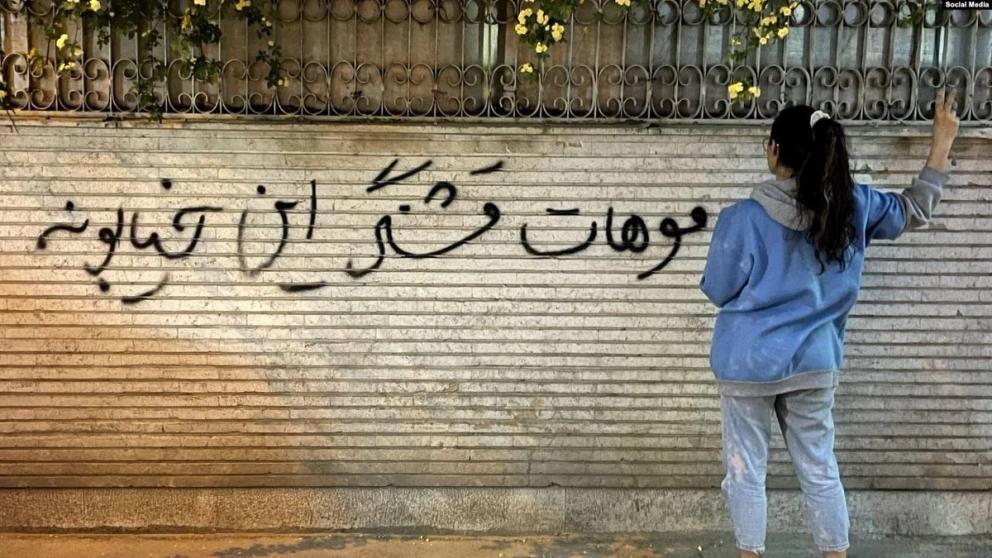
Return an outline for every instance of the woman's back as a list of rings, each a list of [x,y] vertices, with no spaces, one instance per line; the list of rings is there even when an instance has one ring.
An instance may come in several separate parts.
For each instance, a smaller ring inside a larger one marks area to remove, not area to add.
[[[853,235],[844,266],[837,262],[823,263],[802,227],[803,220],[794,202],[796,185],[794,177],[771,180],[756,187],[751,197],[721,211],[700,288],[720,309],[711,350],[711,364],[724,392],[742,395],[765,395],[835,385],[843,362],[843,339],[847,316],[857,300],[866,248],[872,239],[895,239],[910,225],[923,224],[930,214],[907,219],[907,196],[937,200],[947,175],[926,167],[911,187],[901,194],[885,193],[864,185],[854,184],[852,213]]]
[[[953,94],[947,101],[938,93],[932,147],[926,166],[910,187],[899,193],[884,192],[853,182],[843,128],[824,113],[807,106],[788,107],[778,114],[765,145],[769,170],[777,177],[756,187],[749,198],[723,210],[717,219],[700,288],[719,309],[711,350],[711,363],[720,387],[722,453],[726,474],[720,485],[728,503],[740,557],[753,558],[763,554],[767,521],[765,485],[773,415],[782,431],[809,511],[814,542],[826,558],[844,558],[848,546],[849,516],[834,449],[833,400],[843,357],[843,338],[848,315],[857,300],[866,250],[872,239],[895,239],[907,229],[926,224],[941,194],[951,145],[958,128]]]

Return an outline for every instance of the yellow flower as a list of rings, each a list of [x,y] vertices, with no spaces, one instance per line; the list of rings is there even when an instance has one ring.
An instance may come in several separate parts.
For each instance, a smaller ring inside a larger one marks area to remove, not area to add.
[[[631,0],[615,0],[616,4],[623,7],[629,7],[631,3]]]
[[[538,42],[535,46],[535,49],[536,53],[540,54],[545,52],[548,50],[548,46],[543,43]]]
[[[77,5],[79,0],[66,0],[65,4],[69,7],[75,7],[75,5]]]
[[[72,50],[72,55],[78,57],[82,55],[83,53],[83,49],[78,46],[77,46]]]
[[[742,82],[737,82],[728,86],[728,94],[731,100],[736,99],[739,94],[744,91],[744,86]]]
[[[181,22],[181,28],[183,29],[187,29],[191,27],[191,20],[188,11],[184,15]]]
[[[207,0],[194,0],[194,4],[200,6],[206,6],[207,2]]]
[[[234,7],[235,7],[236,10],[240,11],[246,7],[250,7],[251,3],[251,0],[238,0]]]
[[[526,25],[521,23],[518,23],[515,27],[515,31],[518,35],[522,35],[526,34],[528,29]]]
[[[788,27],[783,27],[778,30],[777,34],[780,39],[783,39],[789,34],[790,30]]]
[[[529,63],[525,63],[520,66],[519,71],[522,73],[533,73],[534,69],[533,66]]]
[[[705,7],[706,1],[707,0],[699,0],[699,2],[698,3],[701,8]]]
[[[536,16],[537,23],[542,25],[546,23],[548,23],[547,22],[549,18],[548,17],[542,9],[538,9]]]
[[[752,86],[747,89],[747,92],[750,96],[755,97],[760,97],[761,93],[761,91],[759,87],[755,86]]]
[[[280,87],[284,87],[288,84],[287,80],[281,78],[277,81],[277,85]]]
[[[1,89],[0,90],[0,100],[3,100],[6,96],[7,94],[5,90]]]
[[[782,15],[787,17],[792,15],[792,8],[788,6],[784,6],[780,8],[780,12]]]
[[[56,42],[57,48],[61,49],[65,47],[67,43],[69,38],[67,34],[62,34],[57,40]]]
[[[526,23],[526,19],[533,14],[532,8],[526,8],[518,14],[518,23],[522,24]]]
[[[763,26],[767,26],[771,24],[773,24],[777,22],[777,18],[775,15],[771,15],[762,19],[760,23]]]
[[[763,36],[759,38],[759,44],[762,45],[767,45],[768,43],[768,38],[765,36]]]
[[[551,31],[552,36],[555,41],[560,41],[562,38],[565,31],[565,27],[558,23],[557,23],[552,26]]]
[[[90,0],[90,2],[89,6],[92,11],[99,11],[101,8],[101,4],[100,0]]]

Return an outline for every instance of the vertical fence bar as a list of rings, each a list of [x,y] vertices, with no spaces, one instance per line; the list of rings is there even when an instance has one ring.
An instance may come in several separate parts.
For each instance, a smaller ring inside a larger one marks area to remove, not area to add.
[[[613,0],[593,0],[578,9],[591,19],[572,13],[566,22],[567,43],[553,47],[546,64],[537,66],[534,84],[520,82],[519,65],[535,58],[513,31],[516,11],[529,4],[505,0],[422,0],[345,0],[269,0],[266,5],[277,10],[281,43],[292,45],[285,58],[293,92],[266,87],[263,64],[254,61],[251,25],[217,14],[225,38],[207,51],[221,62],[219,81],[204,81],[183,71],[175,37],[161,27],[162,40],[153,53],[166,65],[166,80],[155,85],[166,113],[191,113],[488,117],[684,119],[769,117],[791,101],[833,107],[850,120],[926,120],[929,116],[929,88],[954,83],[959,90],[962,121],[992,122],[988,39],[991,25],[986,16],[912,4],[925,12],[907,29],[898,28],[911,4],[897,0],[868,0],[862,4],[833,0],[801,0],[803,18],[778,48],[759,47],[741,67],[727,67],[729,79],[742,72],[754,75],[756,84],[775,88],[778,98],[740,108],[727,105],[719,85],[724,76],[712,49],[726,50],[741,21],[731,16],[718,37],[708,19],[695,20],[696,0],[648,0],[623,14]],[[144,39],[116,36],[102,49],[97,43],[98,29],[69,26],[70,35],[83,34],[82,72],[58,76],[56,60],[39,26],[29,24],[20,3],[0,2],[0,68],[17,104],[31,110],[117,113],[135,110],[134,86],[153,71],[145,54]],[[173,24],[191,0],[152,0],[160,3]],[[47,57],[42,70],[28,68],[27,53],[34,45]],[[46,2],[32,9],[50,10]]]

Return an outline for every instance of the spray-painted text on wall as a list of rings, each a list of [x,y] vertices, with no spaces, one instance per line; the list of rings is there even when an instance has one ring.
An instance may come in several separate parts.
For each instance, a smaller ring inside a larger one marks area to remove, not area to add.
[[[109,292],[112,286],[102,275],[111,265],[119,245],[127,240],[135,250],[153,249],[160,257],[170,260],[181,260],[193,254],[207,225],[208,214],[227,211],[224,207],[209,205],[194,205],[177,210],[170,221],[176,234],[192,229],[191,236],[182,249],[168,250],[158,232],[142,233],[139,211],[130,212],[129,220],[123,207],[117,207],[113,226],[101,227],[97,233],[99,241],[107,246],[99,265],[83,264],[84,271],[94,278],[101,291]],[[387,248],[400,258],[422,259],[442,256],[483,236],[500,222],[503,215],[496,203],[486,202],[482,208],[482,224],[457,241],[433,250],[415,251],[396,241],[393,215],[383,214],[372,228],[377,252],[371,265],[359,268],[349,259],[342,271],[352,278],[359,279],[381,268],[387,255]],[[272,206],[281,223],[275,246],[258,265],[249,265],[244,249],[245,232],[249,227],[249,209],[241,211],[237,234],[237,256],[240,271],[252,277],[273,266],[286,249],[291,231],[289,215],[303,200],[275,200]],[[616,229],[614,207],[606,208],[602,227],[607,245],[616,252],[642,253],[650,246],[652,229],[641,215],[628,215]],[[636,275],[642,281],[666,267],[678,253],[684,236],[701,230],[706,226],[707,212],[701,207],[695,207],[689,214],[692,224],[683,227],[672,217],[662,218],[657,228],[658,233],[672,241],[668,254],[660,262]],[[519,243],[526,253],[537,258],[561,257],[580,253],[595,243],[601,230],[596,219],[591,219],[586,237],[571,247],[543,250],[530,241],[527,222],[519,227]],[[405,170],[396,170],[402,161],[395,159],[373,178],[365,192],[372,193],[403,182],[430,168],[433,162],[429,160]],[[427,207],[435,203],[445,209],[458,199],[458,187],[450,181],[436,181],[424,197],[423,202]],[[71,221],[49,225],[37,238],[36,248],[44,251],[55,233],[85,234],[91,226],[88,218],[77,224]],[[317,224],[319,199],[317,181],[312,179],[309,183],[309,219],[304,239],[312,240]],[[164,271],[158,284],[149,290],[120,297],[123,304],[133,304],[151,298],[169,284],[169,274]],[[278,287],[287,292],[299,292],[319,289],[328,286],[327,280],[318,279],[312,282],[278,282]],[[546,208],[546,215],[560,217],[575,217],[581,214],[580,208]],[[484,175],[503,170],[503,160],[494,164],[470,171],[469,175]],[[399,214],[409,214],[412,210],[408,203],[398,206]],[[161,187],[168,190],[173,187],[173,180],[161,179]],[[65,203],[65,210],[71,214],[77,209],[72,200]],[[256,189],[257,196],[266,196],[267,188],[260,184]]]

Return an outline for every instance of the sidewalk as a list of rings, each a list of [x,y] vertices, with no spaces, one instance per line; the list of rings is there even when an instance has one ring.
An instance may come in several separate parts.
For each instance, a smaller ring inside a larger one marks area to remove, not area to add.
[[[533,537],[380,535],[376,534],[337,533],[294,535],[275,534],[133,535],[46,535],[0,534],[0,556],[7,558],[253,558],[268,557],[291,558],[340,557],[357,558],[442,558],[487,557],[495,558],[564,557],[590,558],[603,557],[648,558],[735,558],[733,546],[726,533],[538,536]],[[922,538],[853,539],[849,557],[857,558],[992,558],[992,537],[968,537],[954,538],[926,537]],[[790,535],[771,535],[768,540],[768,556],[774,558],[814,557],[818,555],[806,536]]]

